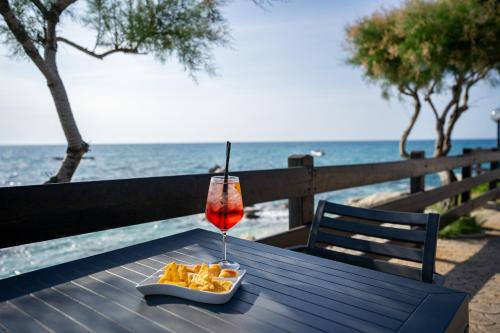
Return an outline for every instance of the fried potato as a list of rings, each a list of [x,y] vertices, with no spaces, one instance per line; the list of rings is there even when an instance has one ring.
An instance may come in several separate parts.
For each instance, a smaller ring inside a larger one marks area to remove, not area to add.
[[[159,278],[158,283],[166,283],[197,290],[213,292],[228,292],[232,287],[233,283],[230,281],[219,280],[219,275],[226,271],[224,274],[230,277],[236,276],[237,272],[233,270],[222,270],[218,264],[207,265],[206,262],[189,267],[183,264],[178,264],[174,262],[171,262],[164,267],[164,272]]]
[[[179,281],[186,282],[188,281],[188,273],[185,265],[178,265],[178,269],[177,270]]]
[[[204,272],[208,272],[209,271],[209,267],[206,263],[202,263],[200,266],[200,268],[197,273],[199,274]]]
[[[221,272],[221,268],[219,264],[213,264],[209,266],[209,271],[212,275],[213,276],[219,276],[220,272]]]
[[[164,276],[166,280],[173,282],[179,282],[179,278],[177,270],[178,268],[176,263],[174,262],[172,262],[170,263],[164,267]]]
[[[165,281],[167,282],[163,282],[163,283],[175,285],[183,287],[187,287],[187,283],[185,282],[179,282]]]
[[[237,271],[232,269],[222,269],[218,277],[225,278],[232,278],[237,276]]]
[[[212,283],[212,278],[209,272],[207,271],[200,271],[198,274],[194,275],[191,281],[191,283],[202,285],[210,283]]]
[[[186,266],[186,269],[188,273],[198,273],[199,270],[201,266],[200,264],[197,264],[191,267]]]
[[[217,292],[225,292],[229,291],[232,287],[232,282],[230,281],[218,280],[214,280],[214,285],[216,293]]]
[[[191,289],[194,289],[199,290],[198,287],[198,285],[193,283],[191,283],[191,285],[190,283],[188,287]]]

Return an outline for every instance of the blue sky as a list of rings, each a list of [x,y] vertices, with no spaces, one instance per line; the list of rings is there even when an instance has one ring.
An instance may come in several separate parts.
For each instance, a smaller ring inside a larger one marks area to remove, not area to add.
[[[363,0],[349,1],[289,0],[263,10],[246,1],[233,1],[225,10],[232,32],[232,48],[214,50],[218,76],[213,78],[200,74],[198,83],[193,82],[174,59],[164,64],[157,62],[150,56],[115,55],[100,61],[61,45],[59,55],[60,71],[65,82],[79,127],[85,139],[92,143],[194,142],[247,141],[376,140],[397,140],[410,117],[411,105],[394,99],[389,102],[381,98],[380,88],[363,81],[361,70],[345,65],[346,54],[342,46],[345,26],[383,6],[391,7],[400,1]],[[48,90],[42,77],[31,63],[8,58],[6,49],[0,45],[0,144],[64,143],[64,138]],[[500,89],[482,85],[473,90],[471,107],[456,126],[455,138],[493,138],[497,132],[495,126],[488,116],[490,110],[500,105]],[[412,135],[411,139],[429,139],[434,137],[434,124],[430,110],[424,110]],[[92,45],[92,35],[72,24],[65,24],[60,35]]]

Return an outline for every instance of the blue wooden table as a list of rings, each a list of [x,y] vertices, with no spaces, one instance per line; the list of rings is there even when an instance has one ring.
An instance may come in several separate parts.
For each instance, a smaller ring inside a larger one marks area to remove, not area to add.
[[[145,298],[135,289],[135,285],[170,261],[189,263],[219,259],[221,252],[220,234],[198,229],[5,279],[0,281],[0,331],[15,332],[234,332],[425,332],[464,332],[468,325],[468,297],[466,293],[391,275],[244,240],[229,237],[229,258],[238,261],[247,272],[244,282],[229,303],[222,305],[208,305],[165,296],[150,296]]]

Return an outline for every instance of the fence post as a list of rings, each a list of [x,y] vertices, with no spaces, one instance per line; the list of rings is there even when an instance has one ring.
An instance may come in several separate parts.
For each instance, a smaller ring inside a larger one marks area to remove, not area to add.
[[[410,180],[410,192],[411,194],[419,192],[425,191],[425,175],[420,175],[422,176],[411,177]],[[415,159],[424,159],[425,157],[425,152],[423,151],[412,151],[410,154],[410,159],[414,160]]]
[[[494,170],[499,168],[499,161],[492,161],[490,164],[490,170]],[[489,183],[489,190],[495,189],[497,186],[498,179],[495,179]],[[498,148],[493,148],[492,151],[498,151]]]
[[[462,167],[462,180],[471,177],[472,171],[472,167],[473,166],[470,165]],[[461,195],[461,202],[462,204],[470,200],[470,190],[466,190],[468,191],[464,191]],[[463,151],[463,155],[468,155],[472,153],[472,149],[468,148],[464,148]]]
[[[314,215],[314,195],[308,195],[289,199],[289,229],[301,226],[302,225],[311,223]],[[313,183],[314,161],[313,157],[309,155],[291,155],[288,159],[288,167],[297,167],[299,166],[307,168],[310,178],[309,188],[312,192]]]

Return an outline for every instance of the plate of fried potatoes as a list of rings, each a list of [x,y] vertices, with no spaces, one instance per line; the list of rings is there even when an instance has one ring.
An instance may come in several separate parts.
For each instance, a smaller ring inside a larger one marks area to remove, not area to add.
[[[222,269],[218,264],[208,264],[204,263],[193,265],[187,265],[174,262],[170,262],[161,269],[140,283],[135,287],[144,295],[167,295],[174,296],[198,302],[213,304],[222,304],[229,301],[238,288],[246,272],[245,270]]]

